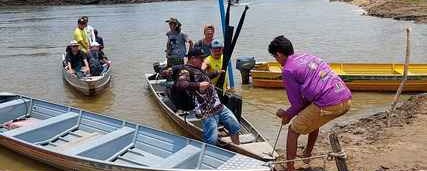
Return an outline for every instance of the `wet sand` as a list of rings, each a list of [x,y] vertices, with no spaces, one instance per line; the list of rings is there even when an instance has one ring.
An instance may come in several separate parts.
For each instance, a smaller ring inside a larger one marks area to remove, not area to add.
[[[427,130],[425,127],[427,124],[427,94],[413,96],[399,104],[391,119],[391,126],[387,127],[387,120],[384,112],[380,112],[373,115],[352,121],[344,125],[337,125],[332,128],[337,134],[340,140],[342,147],[347,155],[347,162],[349,170],[366,171],[384,171],[388,170],[393,171],[415,171],[427,169],[427,159]],[[313,156],[319,155],[330,150],[330,146],[327,138],[327,131],[321,133],[314,151]],[[320,160],[313,160],[309,166],[302,163],[295,163],[299,170],[320,170],[315,168],[323,167],[323,162]],[[326,163],[326,170],[336,171],[335,162],[331,161]],[[299,146],[299,151],[303,151],[305,141],[300,141]]]

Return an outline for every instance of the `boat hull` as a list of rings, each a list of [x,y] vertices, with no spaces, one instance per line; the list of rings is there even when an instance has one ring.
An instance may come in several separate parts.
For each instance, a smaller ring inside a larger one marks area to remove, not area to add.
[[[343,80],[346,83],[347,87],[353,91],[396,91],[401,83],[403,71],[402,65],[396,64],[343,64],[333,63],[329,65]],[[286,87],[282,80],[280,64],[273,62],[260,64],[251,72],[252,78],[252,84],[254,87],[271,88],[281,88]],[[414,92],[427,91],[427,65],[419,64],[414,64],[410,66],[410,71],[403,91],[408,92]]]
[[[256,149],[246,148],[241,145],[237,145],[230,143],[223,147],[229,150],[260,160],[267,161],[274,159],[269,155],[273,150],[271,146],[264,137],[260,134],[258,130],[255,129],[253,125],[252,125],[242,116],[240,121],[241,127],[244,127],[250,131],[256,133],[258,138],[260,138],[261,142],[258,147],[262,148],[262,152]],[[150,80],[147,78],[151,75],[146,73],[146,81],[151,92],[154,96],[159,105],[166,114],[170,118],[195,139],[202,140],[202,135],[203,131],[200,127],[192,123],[187,121],[181,117],[176,114],[162,99],[158,94],[158,93],[152,84],[154,80]],[[218,140],[221,141],[221,139]]]
[[[63,78],[72,88],[85,95],[90,96],[101,94],[107,87],[109,87],[111,80],[111,65],[106,72],[105,72],[100,76],[86,77],[81,79],[74,76],[66,71],[64,67],[61,65],[60,67],[62,71]]]

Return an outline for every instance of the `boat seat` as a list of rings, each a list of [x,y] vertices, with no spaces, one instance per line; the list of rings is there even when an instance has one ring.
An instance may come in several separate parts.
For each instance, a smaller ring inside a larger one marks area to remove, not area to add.
[[[29,110],[25,108],[29,107],[25,104],[30,102],[29,101],[28,99],[16,99],[14,100],[9,101],[2,103],[0,103],[0,123],[2,123],[16,119],[24,116],[27,114],[26,111]]]
[[[103,160],[107,159],[131,144],[133,140],[135,129],[127,127],[124,127],[98,137],[89,141],[85,141],[85,143],[81,143],[71,148],[66,150],[65,153],[71,155],[77,155],[96,159]]]
[[[199,158],[199,154],[201,153],[201,149],[196,147],[192,145],[188,145],[166,158],[161,162],[159,162],[154,166],[152,167],[172,168],[178,168],[190,163],[192,163],[196,164]],[[188,162],[192,160],[194,160],[194,162]]]
[[[48,119],[42,120],[40,122],[29,127],[22,127],[14,129],[3,134],[3,135],[13,137],[30,142],[30,143],[41,142],[53,137],[71,128],[77,124],[79,116],[79,114],[72,112],[68,112],[58,116],[52,117]]]
[[[244,134],[239,136],[240,144],[246,144],[256,142],[256,137],[252,134]],[[227,143],[231,143],[232,142],[230,136],[225,137],[221,138],[221,140]]]

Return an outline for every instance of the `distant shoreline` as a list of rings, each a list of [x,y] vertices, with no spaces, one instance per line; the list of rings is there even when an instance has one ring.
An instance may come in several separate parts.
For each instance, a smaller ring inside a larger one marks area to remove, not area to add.
[[[155,2],[176,1],[191,1],[189,0],[0,0],[0,7],[9,6],[52,6],[73,5],[95,5],[99,4],[100,5],[115,4],[119,4],[148,3]]]
[[[359,6],[365,10],[367,15],[386,18],[392,18],[398,20],[402,20],[413,21],[416,23],[420,23],[427,24],[427,0],[329,0],[332,1],[338,1],[347,2]]]

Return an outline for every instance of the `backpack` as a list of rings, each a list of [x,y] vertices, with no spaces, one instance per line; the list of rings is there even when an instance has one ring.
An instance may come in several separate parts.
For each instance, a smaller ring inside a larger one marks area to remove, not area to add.
[[[188,111],[193,110],[196,106],[192,95],[190,95],[188,91],[179,89],[176,87],[176,83],[178,79],[179,75],[179,73],[183,70],[187,70],[190,74],[190,81],[194,81],[194,76],[191,71],[192,70],[187,69],[184,65],[180,65],[178,66],[173,68],[173,73],[172,78],[174,82],[174,83],[170,90],[170,97],[172,101],[176,108],[181,110]]]

